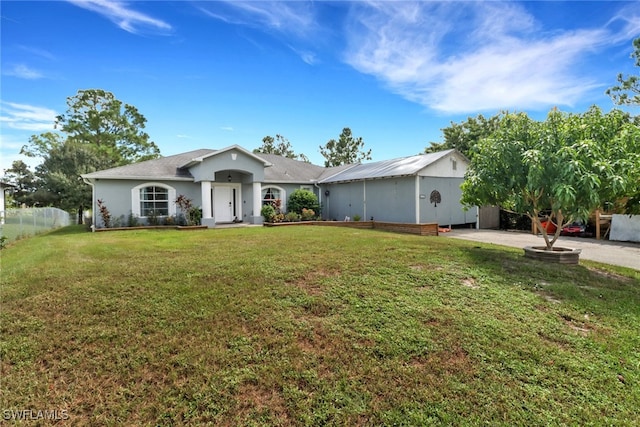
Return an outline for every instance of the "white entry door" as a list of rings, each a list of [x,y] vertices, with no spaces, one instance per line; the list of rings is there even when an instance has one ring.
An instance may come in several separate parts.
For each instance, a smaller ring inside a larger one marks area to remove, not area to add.
[[[232,222],[235,217],[241,217],[238,211],[239,187],[228,185],[224,185],[222,186],[215,186],[213,190],[214,192],[214,215],[216,223],[223,222]]]

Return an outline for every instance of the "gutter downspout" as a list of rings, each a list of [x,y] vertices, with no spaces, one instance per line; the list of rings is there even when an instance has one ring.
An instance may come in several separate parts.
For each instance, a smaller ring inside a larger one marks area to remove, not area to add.
[[[318,197],[319,205],[322,213],[323,208],[322,201],[322,190],[317,181],[313,181],[313,186],[318,189]]]
[[[92,208],[91,206],[92,218],[91,231],[95,233],[96,215],[96,208],[95,210],[96,203],[95,188],[94,183],[86,178],[82,177],[82,178],[84,182],[92,187]]]

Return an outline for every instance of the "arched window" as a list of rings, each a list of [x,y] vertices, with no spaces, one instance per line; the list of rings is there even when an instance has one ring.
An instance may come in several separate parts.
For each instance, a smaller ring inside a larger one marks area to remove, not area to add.
[[[284,208],[285,203],[284,202],[285,193],[282,188],[276,187],[270,186],[272,187],[264,187],[262,190],[262,205],[270,204],[274,204],[278,200],[280,200],[280,207]]]
[[[174,188],[165,184],[155,183],[147,183],[138,186],[132,189],[132,213],[140,217],[157,216],[170,216],[175,215],[176,211],[175,204],[176,192]]]

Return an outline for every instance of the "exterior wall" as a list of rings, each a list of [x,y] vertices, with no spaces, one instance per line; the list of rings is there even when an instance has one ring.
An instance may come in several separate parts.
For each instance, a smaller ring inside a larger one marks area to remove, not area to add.
[[[461,203],[462,191],[460,187],[464,178],[446,178],[426,177],[422,176],[420,179],[420,223],[426,223],[435,222],[443,226],[473,223],[477,222],[477,207],[473,207],[465,212]],[[442,200],[438,203],[431,202],[431,195],[433,191],[439,191]]]
[[[367,219],[373,217],[375,221],[380,221],[402,223],[416,223],[415,206],[415,177],[403,177],[401,178],[394,178],[371,180],[366,181],[366,211]]]
[[[237,149],[232,149],[217,155],[213,155],[207,158],[200,163],[193,166],[189,169],[194,178],[195,182],[206,181],[216,181],[216,171],[241,171],[253,175],[253,181],[258,182],[264,180],[264,164],[257,159],[246,155],[247,154]],[[226,174],[221,180],[226,182]]]
[[[458,178],[464,178],[467,168],[468,161],[458,154],[454,152],[447,156],[428,166],[417,174],[421,176],[443,177]]]
[[[415,177],[403,177],[401,178],[393,178],[351,182],[326,185],[324,189],[330,191],[330,195],[324,197],[324,203],[323,218],[330,220],[344,220],[346,216],[352,219],[358,214],[363,220],[370,220],[371,216],[377,221],[408,223],[415,223]]]
[[[133,208],[132,189],[140,185],[148,183],[159,183],[175,188],[176,196],[183,195],[192,200],[195,206],[201,206],[201,202],[200,185],[184,181],[150,181],[124,180],[97,180],[94,184],[94,224],[98,227],[103,226],[96,204],[97,200],[102,200],[109,211],[113,219],[118,219],[125,224]],[[144,218],[140,218],[139,221],[144,223]],[[170,203],[174,202],[170,199]]]
[[[324,195],[323,202],[323,219],[334,220],[344,220],[346,216],[352,218],[356,215],[360,215],[363,219],[364,209],[363,182],[351,182],[347,183],[339,183],[327,185],[324,188],[330,192],[329,196]]]

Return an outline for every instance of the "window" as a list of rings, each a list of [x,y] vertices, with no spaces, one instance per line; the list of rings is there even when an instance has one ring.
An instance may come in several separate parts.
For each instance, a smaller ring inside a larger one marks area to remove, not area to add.
[[[142,217],[153,216],[169,216],[169,190],[166,188],[158,186],[148,186],[140,189],[140,213]]]
[[[270,204],[276,201],[277,200],[281,200],[281,191],[277,188],[273,187],[269,187],[262,190],[262,203],[263,205]]]
[[[164,183],[148,182],[131,188],[131,214],[141,217],[148,217],[152,211],[154,216],[172,216],[176,214],[176,207],[175,203],[176,195],[176,189]]]

